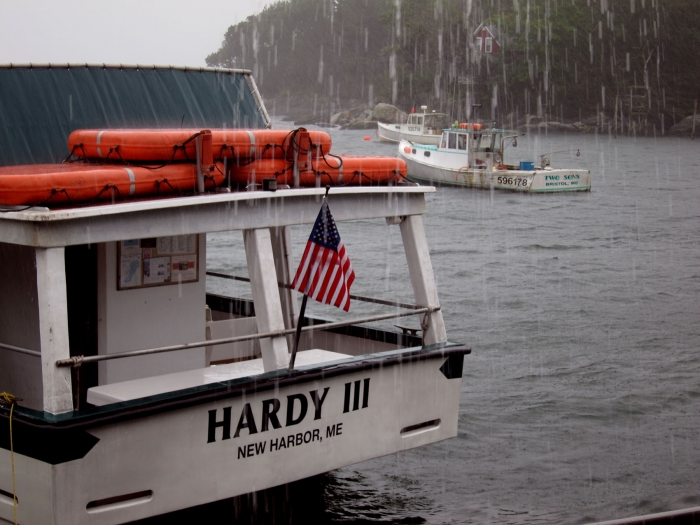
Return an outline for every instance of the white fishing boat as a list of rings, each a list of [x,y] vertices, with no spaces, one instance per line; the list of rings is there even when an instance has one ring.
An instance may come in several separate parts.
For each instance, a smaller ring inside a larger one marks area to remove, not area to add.
[[[378,134],[381,141],[398,143],[402,140],[409,140],[418,144],[429,144],[436,145],[440,143],[441,134],[443,129],[449,125],[446,114],[433,112],[428,113],[427,106],[421,106],[422,113],[409,113],[406,124],[387,124],[378,122]]]
[[[457,127],[443,130],[440,143],[436,146],[419,144],[408,140],[402,140],[399,145],[399,157],[405,160],[408,166],[408,178],[417,182],[536,193],[591,191],[590,171],[583,169],[551,168],[549,154],[540,156],[540,165],[536,167],[533,162],[522,162],[518,165],[505,163],[506,146],[517,147],[518,132],[499,129],[484,129],[478,124],[461,124]]]

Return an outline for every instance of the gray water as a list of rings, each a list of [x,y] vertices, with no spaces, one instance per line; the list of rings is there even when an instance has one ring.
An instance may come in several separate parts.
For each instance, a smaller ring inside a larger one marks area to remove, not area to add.
[[[580,158],[571,152],[551,155],[552,167],[584,167],[592,171],[592,192],[577,194],[528,195],[445,187],[427,196],[426,230],[449,340],[468,343],[474,351],[465,358],[457,438],[341,469],[320,477],[237,501],[236,523],[267,515],[263,521],[306,523],[410,523],[579,524],[700,505],[700,143],[684,139],[597,136],[530,135],[506,155],[508,161],[535,160],[544,152],[581,149]],[[338,224],[357,276],[352,292],[394,299],[413,299],[398,230],[382,221]],[[211,235],[208,257],[209,269],[246,274],[241,234]],[[334,131],[333,153],[396,155],[396,146],[379,143],[373,131]],[[208,289],[250,297],[247,287],[211,280]],[[295,256],[301,254],[309,228],[294,228]],[[342,313],[309,303],[310,312],[340,318]],[[351,309],[351,315],[380,312],[361,304]],[[275,516],[271,508],[286,507]]]

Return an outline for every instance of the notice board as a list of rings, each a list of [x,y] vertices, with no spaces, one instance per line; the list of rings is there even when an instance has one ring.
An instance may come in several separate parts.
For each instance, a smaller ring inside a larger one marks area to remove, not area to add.
[[[180,283],[197,282],[199,275],[199,234],[184,235],[127,240],[119,241],[117,252],[117,290],[124,290],[157,286],[175,285]]]

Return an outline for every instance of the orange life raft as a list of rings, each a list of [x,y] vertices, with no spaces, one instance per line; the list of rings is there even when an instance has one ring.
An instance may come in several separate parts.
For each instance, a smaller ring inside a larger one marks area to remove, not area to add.
[[[197,187],[197,167],[193,164],[173,164],[157,169],[148,169],[140,167],[108,165],[104,166],[95,166],[76,164],[8,166],[0,168],[0,205],[32,205],[53,206],[158,194],[170,194],[180,192],[194,192]],[[224,179],[222,166],[216,166],[205,174],[205,188],[210,189],[222,183]]]
[[[394,184],[404,179],[407,174],[407,165],[402,159],[391,157],[375,157],[341,156],[330,155],[323,158],[313,158],[310,164],[305,161],[299,161],[299,183],[302,187],[331,185],[332,186],[359,185],[385,185]],[[293,185],[294,179],[293,164],[282,159],[259,159],[245,166],[231,167],[231,181],[240,185],[261,184],[264,178],[276,178],[279,184]]]
[[[196,149],[195,138],[202,133],[208,133],[210,130],[182,129],[161,130],[151,129],[115,129],[113,130],[77,130],[72,132],[68,139],[69,150],[74,156],[95,159],[162,162],[196,159]],[[306,155],[310,150],[314,156],[321,156],[331,150],[332,142],[329,134],[321,131],[307,131],[303,127],[296,130],[242,129],[219,129],[211,130],[211,149],[214,159],[232,158],[236,159],[265,158],[281,157],[292,161],[295,149],[300,155]]]

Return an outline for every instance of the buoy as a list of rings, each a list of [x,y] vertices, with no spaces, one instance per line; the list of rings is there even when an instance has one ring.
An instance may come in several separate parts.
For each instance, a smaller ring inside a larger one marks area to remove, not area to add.
[[[364,139],[366,141],[370,141],[371,139],[371,137],[369,136],[365,136]]]

